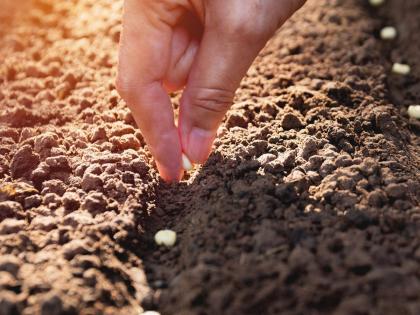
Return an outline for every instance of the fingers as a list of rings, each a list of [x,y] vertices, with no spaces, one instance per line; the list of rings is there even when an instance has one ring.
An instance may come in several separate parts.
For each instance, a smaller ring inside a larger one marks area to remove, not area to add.
[[[265,43],[265,40],[255,34],[235,33],[231,32],[227,33],[216,29],[209,29],[204,32],[203,38],[189,77],[188,82],[181,101],[179,125],[180,136],[183,150],[193,163],[203,163],[208,157],[219,126],[226,112],[231,106],[235,92],[251,64]]]
[[[123,19],[123,30],[121,38],[117,84],[118,91],[125,100],[130,108],[134,118],[152,152],[161,175],[166,181],[177,181],[182,177],[181,154],[181,146],[174,120],[173,111],[170,100],[162,84],[162,80],[166,73],[170,62],[171,44],[171,28],[162,21],[159,13],[150,12],[144,6],[145,2],[134,0],[126,0]]]
[[[284,7],[285,3],[294,3],[288,9],[296,9],[303,0],[272,1],[262,2],[257,0],[244,3],[239,0],[224,1],[216,0],[206,2],[196,1],[153,1],[125,0],[125,6],[120,51],[117,85],[118,91],[128,104],[139,127],[155,158],[159,171],[165,180],[179,180],[182,174],[181,160],[182,150],[194,163],[202,163],[207,159],[219,125],[233,100],[234,94],[247,70],[258,53],[276,28],[280,19],[272,12],[282,12],[284,20],[290,15]],[[203,23],[205,30],[200,43],[197,38],[201,36],[201,30],[195,38],[191,33],[193,26],[180,24],[180,18],[185,16],[186,8],[193,8],[199,21]],[[167,92],[181,88],[188,82],[182,98],[179,122],[179,129],[175,127],[172,107]]]
[[[201,35],[201,29],[202,27],[199,20],[194,15],[186,11],[179,24],[173,27],[172,38],[172,47],[171,51],[170,64],[167,70],[164,80],[164,85],[168,92],[180,90],[185,87],[190,70],[198,49]]]
[[[203,163],[208,157],[219,126],[226,112],[231,106],[235,92],[248,69],[259,52],[274,33],[305,1],[299,0],[250,1],[234,0],[228,1],[220,0],[213,0],[207,2],[203,37],[189,76],[186,88],[181,101],[179,125],[179,131],[183,150],[193,163]]]

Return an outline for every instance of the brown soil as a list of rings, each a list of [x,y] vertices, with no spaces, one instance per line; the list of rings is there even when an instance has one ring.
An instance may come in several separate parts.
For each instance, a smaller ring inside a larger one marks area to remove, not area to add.
[[[311,1],[286,24],[261,54],[243,82],[209,161],[180,184],[168,185],[160,181],[143,140],[125,104],[116,93],[114,83],[121,8],[121,1],[103,0],[54,1],[42,0],[1,1],[0,10],[0,315],[140,314],[142,310],[157,309],[164,315],[249,314],[420,314],[420,187],[418,122],[406,118],[407,105],[420,103],[420,66],[418,55],[420,0],[390,0],[378,11],[357,0]],[[178,243],[173,249],[157,248],[152,237],[158,229],[168,227],[178,231]],[[377,38],[381,26],[395,24],[400,34],[397,41],[385,44]],[[405,78],[389,73],[393,61],[408,62],[413,72]]]

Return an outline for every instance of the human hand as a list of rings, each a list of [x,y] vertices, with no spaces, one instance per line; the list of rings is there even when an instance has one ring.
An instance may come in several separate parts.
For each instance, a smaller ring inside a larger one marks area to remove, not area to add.
[[[226,112],[231,106],[235,92],[253,61],[269,39],[282,24],[299,8],[304,4],[305,0],[125,0],[117,82],[117,89],[128,105],[153,155],[162,178],[167,181],[179,181],[183,174],[181,158],[182,152],[194,163],[203,163],[208,157],[219,126]],[[173,110],[168,93],[185,88],[181,99],[178,128],[175,124]]]

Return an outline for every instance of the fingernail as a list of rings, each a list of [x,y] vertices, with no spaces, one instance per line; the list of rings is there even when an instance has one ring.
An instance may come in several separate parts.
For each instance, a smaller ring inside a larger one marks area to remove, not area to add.
[[[191,131],[189,136],[188,147],[186,151],[187,155],[192,162],[200,164],[204,163],[207,159],[211,151],[212,146],[215,136],[212,132],[195,127],[193,127]]]

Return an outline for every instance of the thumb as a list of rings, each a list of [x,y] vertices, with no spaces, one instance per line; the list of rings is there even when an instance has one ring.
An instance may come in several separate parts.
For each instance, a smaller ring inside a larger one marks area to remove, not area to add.
[[[195,60],[193,64],[181,102],[179,120],[179,130],[183,151],[193,163],[204,163],[210,153],[218,128],[225,114],[232,104],[235,92],[250,66],[269,36],[255,32],[255,30],[244,29],[241,23],[238,27],[233,27],[227,29],[211,29],[205,30],[201,44]]]

